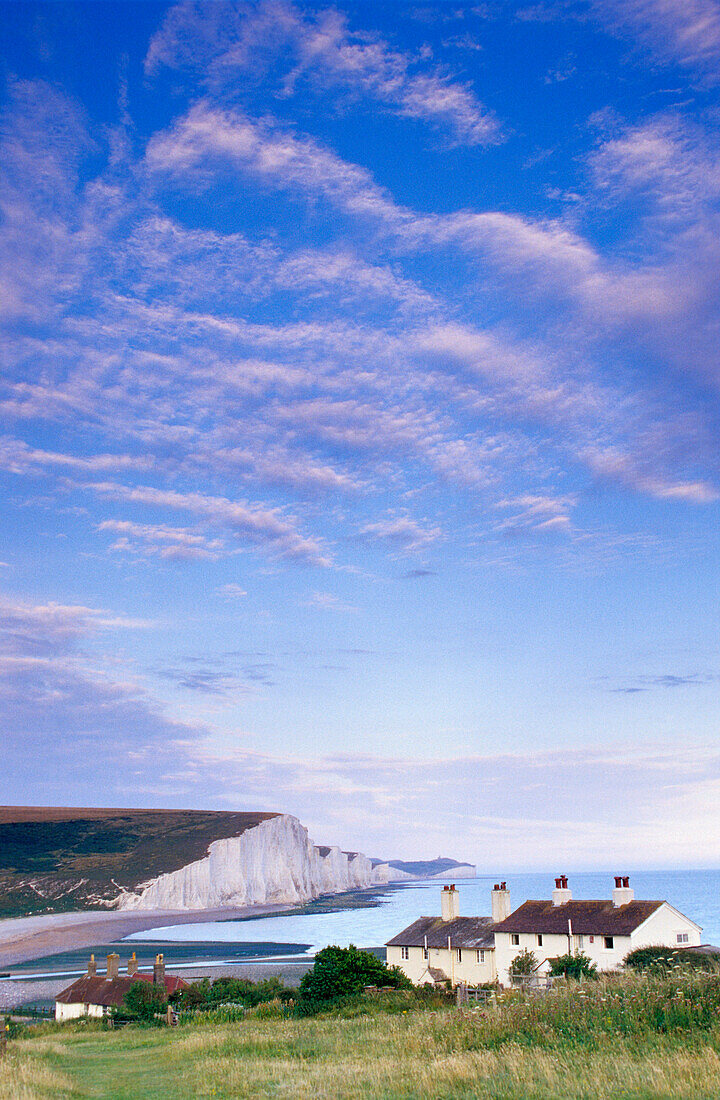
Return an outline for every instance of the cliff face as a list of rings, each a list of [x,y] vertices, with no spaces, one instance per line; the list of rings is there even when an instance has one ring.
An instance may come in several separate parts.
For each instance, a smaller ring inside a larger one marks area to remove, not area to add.
[[[207,856],[168,874],[162,874],[137,888],[137,892],[124,892],[117,901],[119,909],[201,909],[265,904],[303,902],[318,896],[369,886],[375,881],[371,861],[359,853],[346,853],[337,848],[316,848],[298,819],[290,815],[279,815],[262,822],[235,837],[217,840],[210,844]]]
[[[114,908],[120,892],[139,893],[139,885],[203,859],[212,843],[228,837],[236,837],[278,814],[263,812],[206,811],[165,809],[0,806],[0,916],[7,917],[78,910]]]

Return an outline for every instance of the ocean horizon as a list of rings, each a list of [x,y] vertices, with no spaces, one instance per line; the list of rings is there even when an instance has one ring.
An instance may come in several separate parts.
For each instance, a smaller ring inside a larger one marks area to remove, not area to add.
[[[283,958],[299,957],[308,957],[331,943],[340,946],[378,947],[420,916],[440,914],[440,893],[447,880],[425,880],[381,887],[375,904],[354,907],[355,895],[325,899],[322,911],[314,911],[312,903],[301,912],[155,928],[130,935],[126,942],[160,941],[191,944],[195,942],[234,944],[273,943],[286,945],[290,951]],[[664,900],[703,927],[702,943],[720,944],[720,870],[630,871],[629,878],[637,899]],[[499,876],[484,873],[471,879],[458,879],[460,915],[490,915],[490,893]],[[528,899],[549,898],[554,884],[554,875],[534,872],[502,876],[509,886],[512,910]],[[573,897],[579,899],[610,898],[613,885],[613,874],[592,871],[568,874]]]

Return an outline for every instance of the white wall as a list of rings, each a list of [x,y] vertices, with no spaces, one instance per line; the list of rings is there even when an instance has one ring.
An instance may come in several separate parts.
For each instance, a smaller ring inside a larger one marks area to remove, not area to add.
[[[688,932],[687,946],[699,945],[701,941],[701,930],[691,921],[665,903],[630,936],[614,936],[612,949],[605,946],[605,938],[601,936],[573,935],[570,939],[567,934],[555,935],[543,934],[542,946],[538,945],[538,935],[529,933],[519,933],[519,944],[512,944],[510,933],[495,933],[497,978],[503,986],[510,984],[508,973],[513,959],[523,950],[533,951],[538,962],[565,954],[583,951],[601,971],[613,970],[620,967],[629,952],[639,947],[652,945],[674,947],[684,945],[677,942],[677,934]]]
[[[56,1020],[65,1020],[88,1016],[90,1017],[101,1018],[106,1015],[107,1011],[106,1006],[78,1003],[65,1004],[56,1001],[55,1008],[55,1016]]]
[[[542,934],[542,947],[538,943],[538,935],[526,933],[519,934],[519,945],[511,942],[511,933],[495,933],[497,975],[502,985],[509,985],[510,981],[508,972],[515,957],[524,950],[532,951],[539,963],[551,958],[571,953],[583,952],[596,964],[599,970],[608,970],[617,968],[631,949],[631,940],[629,936],[613,936],[613,948],[605,948],[604,936],[573,935],[570,939],[567,934],[550,935]]]
[[[461,948],[461,959],[458,959],[458,948],[428,948],[428,959],[425,959],[422,947],[407,947],[408,959],[402,959],[402,948],[397,946],[387,947],[387,965],[397,965],[415,983],[430,981],[430,977],[427,973],[428,967],[441,969],[454,984],[463,982],[473,986],[495,981],[495,952],[491,949],[484,949],[484,961],[478,962],[476,949]]]
[[[702,941],[702,930],[689,919],[665,902],[662,907],[658,910],[633,933],[631,937],[632,945],[631,950],[646,946],[666,946],[671,947],[698,946]],[[678,934],[688,933],[688,940],[684,943],[678,942]]]

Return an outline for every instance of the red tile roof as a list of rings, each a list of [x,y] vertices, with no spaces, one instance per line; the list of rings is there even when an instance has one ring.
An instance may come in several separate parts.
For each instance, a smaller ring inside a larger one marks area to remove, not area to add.
[[[153,975],[149,973],[139,974],[109,979],[100,975],[82,977],[56,995],[55,1001],[65,1004],[73,1004],[77,1003],[110,1006],[118,1006],[122,1004],[129,989],[138,981],[153,983]],[[167,975],[164,980],[164,989],[166,996],[180,990],[189,988],[189,983],[175,975]]]

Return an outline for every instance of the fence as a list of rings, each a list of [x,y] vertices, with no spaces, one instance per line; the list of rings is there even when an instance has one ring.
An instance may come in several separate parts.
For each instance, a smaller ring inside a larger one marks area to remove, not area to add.
[[[470,987],[461,983],[456,988],[456,1004],[459,1006],[469,1004],[486,1004],[494,1000],[496,996],[496,992],[494,988]]]

